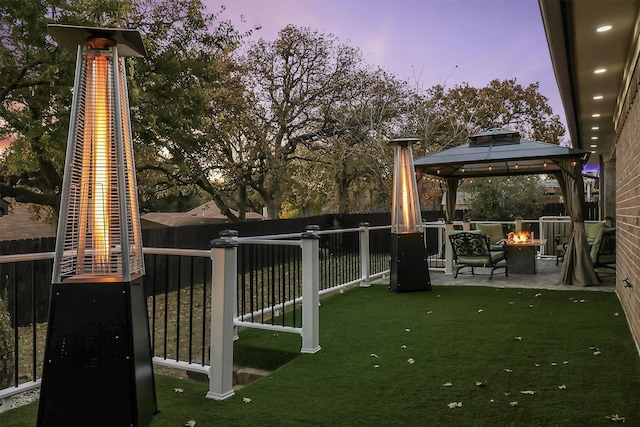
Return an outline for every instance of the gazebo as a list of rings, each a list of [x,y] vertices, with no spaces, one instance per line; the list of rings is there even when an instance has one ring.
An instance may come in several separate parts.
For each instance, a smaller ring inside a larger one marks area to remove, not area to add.
[[[572,230],[561,271],[560,284],[588,286],[600,283],[592,267],[584,225],[584,191],[582,168],[590,156],[588,151],[541,142],[522,139],[518,132],[499,128],[494,128],[469,137],[469,142],[414,161],[416,172],[439,177],[445,180],[447,188],[446,207],[446,220],[451,223],[454,217],[456,196],[459,180],[464,178],[537,174],[553,174],[559,182],[567,210],[572,222]]]

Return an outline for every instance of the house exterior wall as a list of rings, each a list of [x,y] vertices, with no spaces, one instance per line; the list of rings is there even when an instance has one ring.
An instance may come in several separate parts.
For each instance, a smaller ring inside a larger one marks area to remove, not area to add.
[[[628,115],[621,129],[616,145],[617,152],[615,169],[616,173],[616,266],[616,290],[628,320],[629,325],[637,346],[640,350],[640,99],[636,98],[629,108]],[[626,284],[626,279],[631,287]]]
[[[613,160],[603,162],[602,170],[603,169],[604,186],[601,185],[601,200],[603,212],[601,218],[610,217],[614,219],[613,224],[615,224],[616,208],[616,161]],[[602,191],[602,187],[604,187],[604,192]]]

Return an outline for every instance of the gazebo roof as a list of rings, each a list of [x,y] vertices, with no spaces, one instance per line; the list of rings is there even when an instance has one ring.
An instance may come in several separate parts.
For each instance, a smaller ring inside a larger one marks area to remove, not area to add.
[[[469,137],[469,142],[416,160],[414,164],[416,169],[423,173],[444,178],[455,178],[553,173],[560,170],[558,161],[563,158],[573,158],[584,163],[588,160],[590,154],[588,151],[546,143],[521,139],[519,132],[495,128]]]

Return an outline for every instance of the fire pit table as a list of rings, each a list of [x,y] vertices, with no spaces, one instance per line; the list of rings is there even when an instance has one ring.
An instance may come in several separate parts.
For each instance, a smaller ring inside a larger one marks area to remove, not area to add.
[[[505,248],[505,254],[508,264],[509,273],[518,274],[536,274],[536,259],[537,247],[546,245],[548,239],[533,239],[530,233],[526,232],[522,232],[516,234],[510,233],[508,238],[504,240]]]

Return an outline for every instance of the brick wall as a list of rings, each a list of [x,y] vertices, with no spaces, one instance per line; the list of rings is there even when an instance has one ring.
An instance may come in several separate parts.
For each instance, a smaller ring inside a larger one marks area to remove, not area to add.
[[[603,204],[603,213],[601,217],[603,219],[607,217],[615,218],[616,214],[616,160],[607,160],[602,163],[602,168],[605,174],[601,174],[601,179],[604,179],[604,194],[602,191],[602,183],[600,187],[601,191],[600,197]]]
[[[631,331],[638,347],[640,350],[640,103],[637,98],[635,103],[631,106],[616,145],[616,224],[617,228],[616,239],[617,266],[616,279],[617,292],[627,317]],[[624,286],[626,278],[632,287]]]

